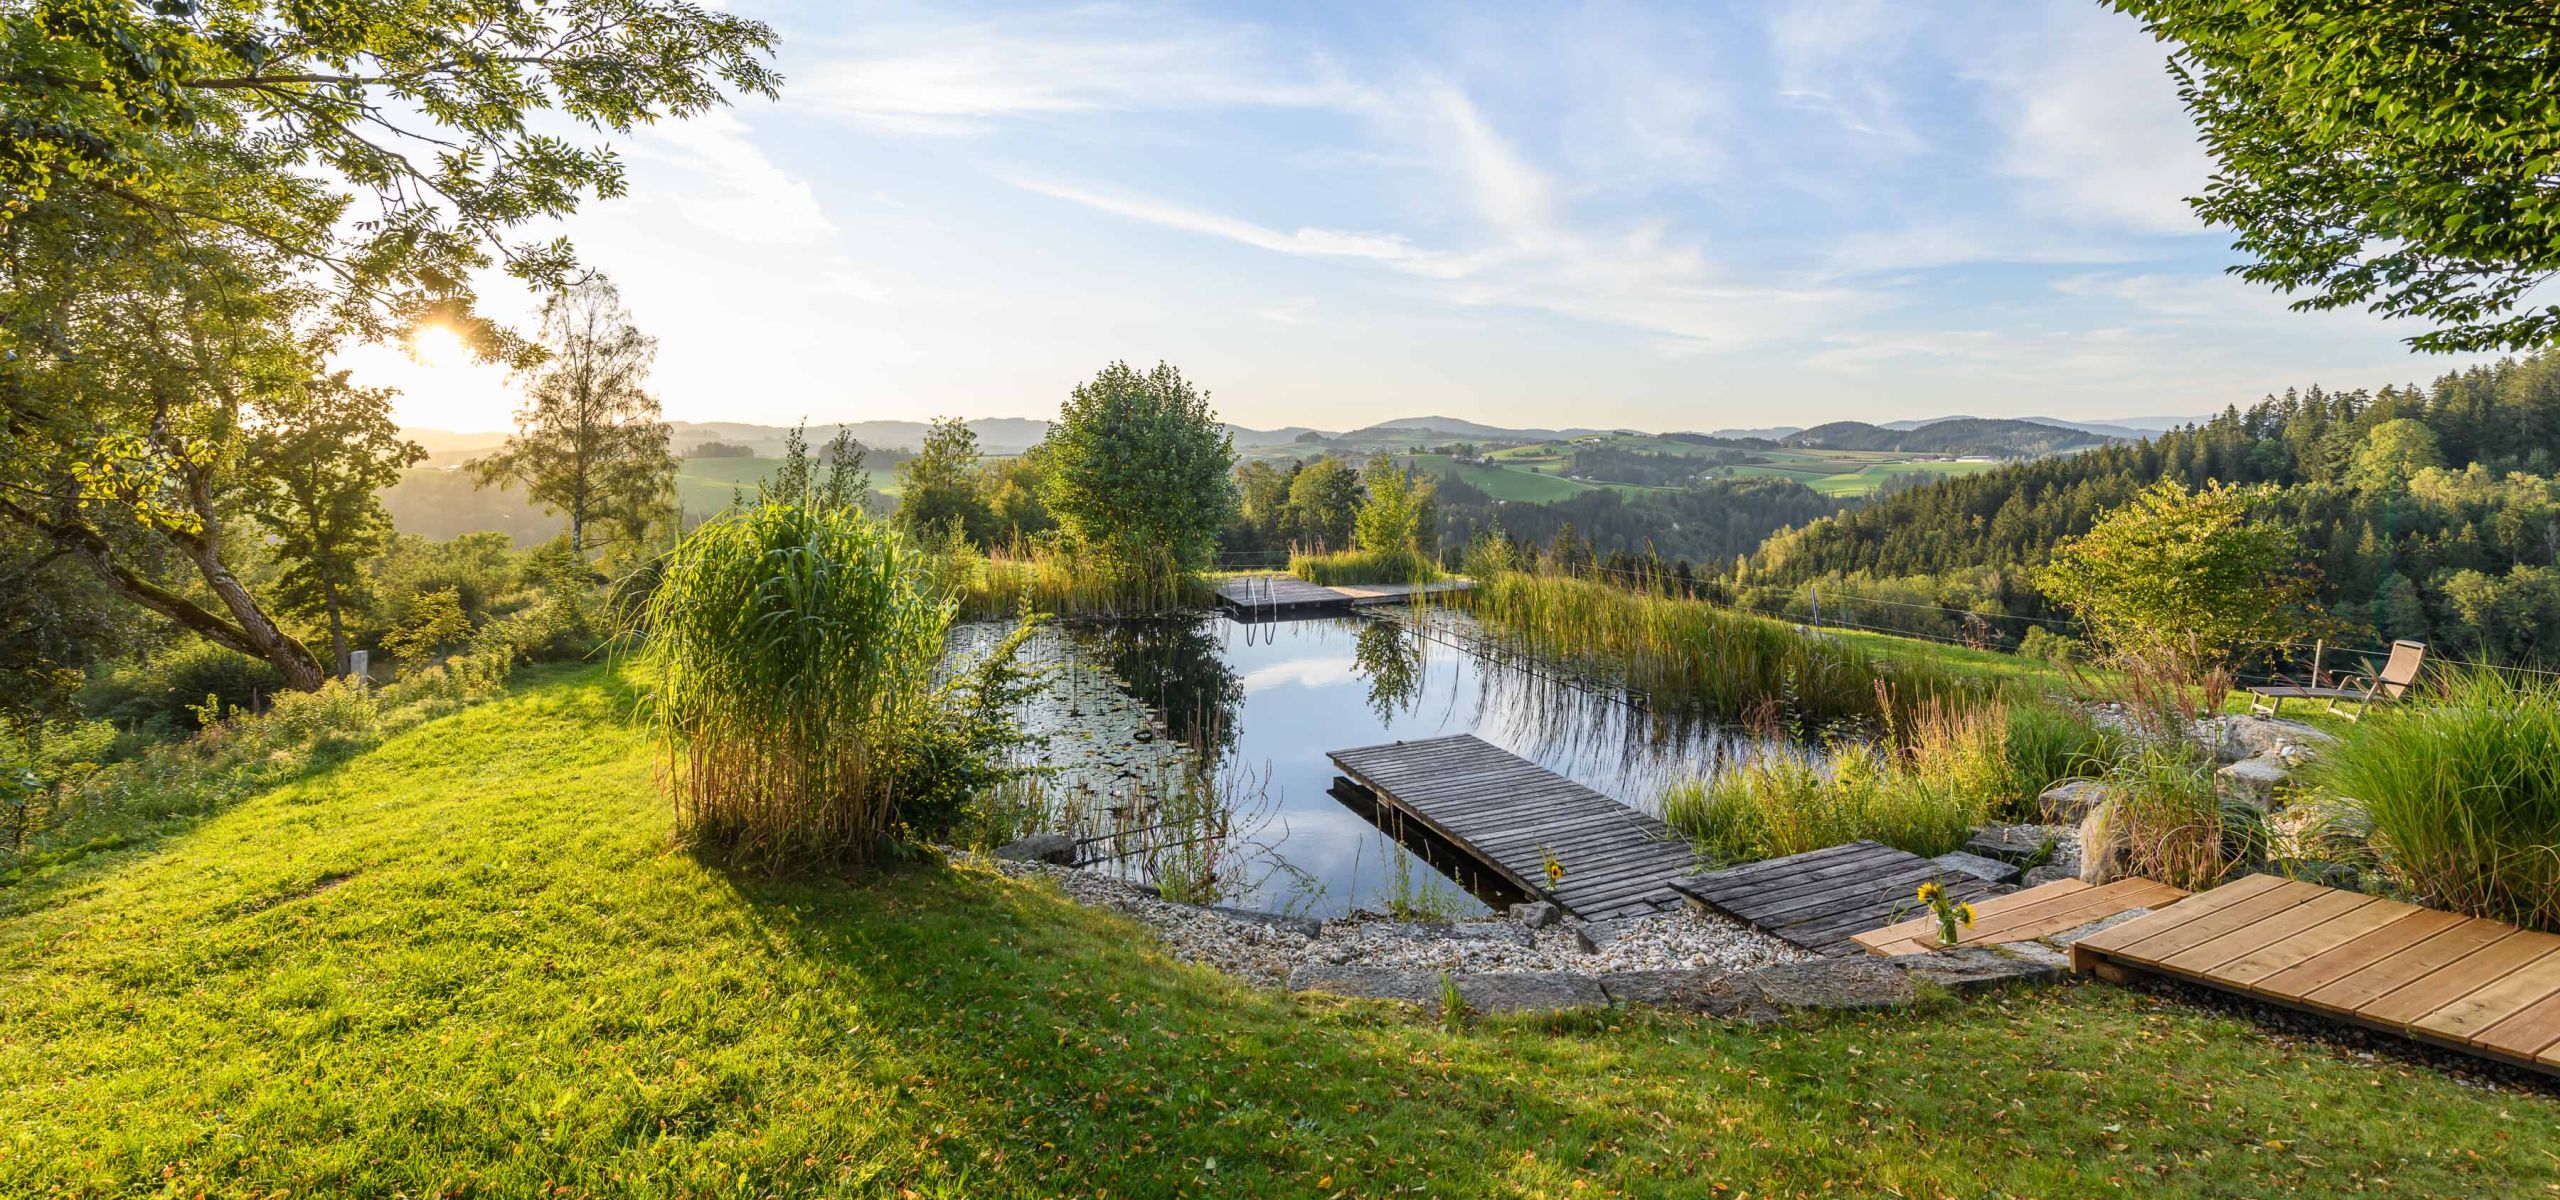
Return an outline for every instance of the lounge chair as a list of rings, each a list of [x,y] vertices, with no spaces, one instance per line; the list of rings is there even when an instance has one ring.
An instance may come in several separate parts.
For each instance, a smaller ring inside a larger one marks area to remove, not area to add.
[[[2402,639],[2394,642],[2388,659],[2378,672],[2340,676],[2337,686],[2253,686],[2246,689],[2252,696],[2252,713],[2271,716],[2279,715],[2282,703],[2287,699],[2327,700],[2329,712],[2350,721],[2360,721],[2364,711],[2376,700],[2398,700],[2417,680],[2427,649],[2424,643]],[[2342,702],[2355,704],[2354,712],[2339,708]]]

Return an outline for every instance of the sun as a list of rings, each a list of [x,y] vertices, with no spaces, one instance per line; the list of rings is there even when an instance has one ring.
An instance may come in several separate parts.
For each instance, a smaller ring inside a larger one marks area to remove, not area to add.
[[[470,347],[460,332],[447,325],[430,322],[417,326],[408,337],[409,356],[424,367],[435,368],[462,366],[472,361],[473,357]]]

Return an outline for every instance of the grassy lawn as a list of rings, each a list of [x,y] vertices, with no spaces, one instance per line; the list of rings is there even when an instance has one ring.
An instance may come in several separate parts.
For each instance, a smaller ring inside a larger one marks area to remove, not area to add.
[[[1444,456],[1416,456],[1414,463],[1440,478],[1457,478],[1499,500],[1513,502],[1545,503],[1567,498],[1594,489],[1593,485],[1529,469],[1460,462]]]
[[[1169,960],[1129,924],[983,872],[916,862],[857,879],[774,883],[730,875],[674,849],[622,682],[597,668],[547,678],[141,847],[96,857],[12,888],[0,933],[0,1195],[441,1196],[621,1195],[1616,1196],[2547,1195],[2560,1186],[2560,1103],[2543,1094],[2483,1091],[2423,1069],[2270,1038],[2245,1023],[2101,985],[2073,986],[1763,1031],[1674,1016],[1612,1014],[1483,1023],[1455,1032],[1402,1010],[1257,992]]]

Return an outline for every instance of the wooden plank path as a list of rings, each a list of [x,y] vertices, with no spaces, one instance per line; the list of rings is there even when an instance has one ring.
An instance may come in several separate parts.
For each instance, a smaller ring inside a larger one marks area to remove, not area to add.
[[[1675,908],[1679,902],[1669,883],[1695,870],[1695,856],[1689,845],[1660,821],[1468,734],[1328,752],[1347,778],[1376,797],[1381,805],[1403,812],[1527,894],[1551,899],[1571,914],[1594,921],[1653,915]],[[1549,854],[1564,870],[1551,887],[1544,867]]]
[[[1936,879],[1958,901],[1979,901],[1998,894],[1996,887],[1974,876],[1944,869],[1931,860],[1871,841],[1860,841],[1684,878],[1671,884],[1677,891],[1706,907],[1809,950],[1833,956],[1863,953],[1855,935],[1910,918],[1920,908],[1916,893],[1920,884]]]
[[[1391,583],[1337,585],[1331,589],[1345,595],[1357,606],[1409,602],[1417,596],[1435,598],[1468,592],[1472,587],[1472,580],[1448,579],[1423,584]]]
[[[2560,1075],[2560,936],[2267,875],[2253,875],[2080,940],[2071,949],[2076,970],[2154,972]]]
[[[2187,891],[2150,880],[2135,878],[2094,886],[2076,879],[2058,880],[2009,894],[1975,901],[1975,924],[1961,929],[1957,945],[1981,945],[2035,940],[2139,909],[2159,909],[2187,897]],[[1873,953],[1890,956],[1938,950],[1936,918],[1927,915],[1853,936],[1852,941]]]

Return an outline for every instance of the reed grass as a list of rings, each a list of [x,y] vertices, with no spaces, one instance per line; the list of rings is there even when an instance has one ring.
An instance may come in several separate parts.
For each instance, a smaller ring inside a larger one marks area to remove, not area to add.
[[[1784,749],[1707,777],[1674,785],[1662,799],[1664,820],[1718,860],[1732,862],[1783,856],[1868,839],[1928,857],[1963,847],[1975,826],[2006,813],[2022,768],[2010,758],[2012,721],[2005,703],[1960,705],[1930,699],[1906,711],[1887,710],[1892,737],[1876,743],[1834,742],[1827,763],[1816,753]]]
[[[661,782],[675,799],[681,836],[739,862],[769,868],[800,860],[867,859],[883,844],[897,822],[897,752],[909,730],[933,716],[934,674],[954,608],[933,589],[933,566],[896,531],[850,510],[765,501],[700,526],[670,553],[663,580],[646,605],[645,622],[654,681],[646,704],[656,730]]]
[[[1155,614],[1205,605],[1212,600],[1210,587],[1199,576],[1139,574],[1067,545],[1025,542],[1009,548],[982,550],[964,545],[944,547],[930,564],[936,583],[954,598],[960,616],[970,619],[1002,619],[1026,611],[1068,618],[1106,618]]]
[[[2560,685],[2488,669],[2445,675],[2396,706],[2377,708],[2307,769],[2304,778],[2314,792],[2362,818],[2357,823],[2369,829],[2377,864],[2387,877],[2425,904],[2548,931],[2560,931]]]
[[[2141,876],[2193,891],[2214,887],[2235,868],[2246,864],[2265,842],[2255,810],[2224,802],[2215,789],[2212,760],[2187,741],[2171,739],[2144,741],[2128,752],[2106,775],[2110,800],[2098,822],[2096,843],[2082,845],[2083,860],[2100,859],[2099,877]]]
[[[1477,579],[1471,602],[1485,628],[1510,648],[1601,675],[1641,693],[1657,708],[1676,715],[1776,723],[1802,736],[1834,722],[1879,719],[1887,702],[1976,702],[1995,696],[2000,686],[1988,678],[1954,672],[1925,660],[1885,656],[1774,620],[1725,610],[1697,601],[1631,590],[1561,574],[1506,571]]]
[[[1350,550],[1327,553],[1291,552],[1288,570],[1302,580],[1322,586],[1392,583],[1430,583],[1444,575],[1430,558],[1409,547],[1386,550]]]

